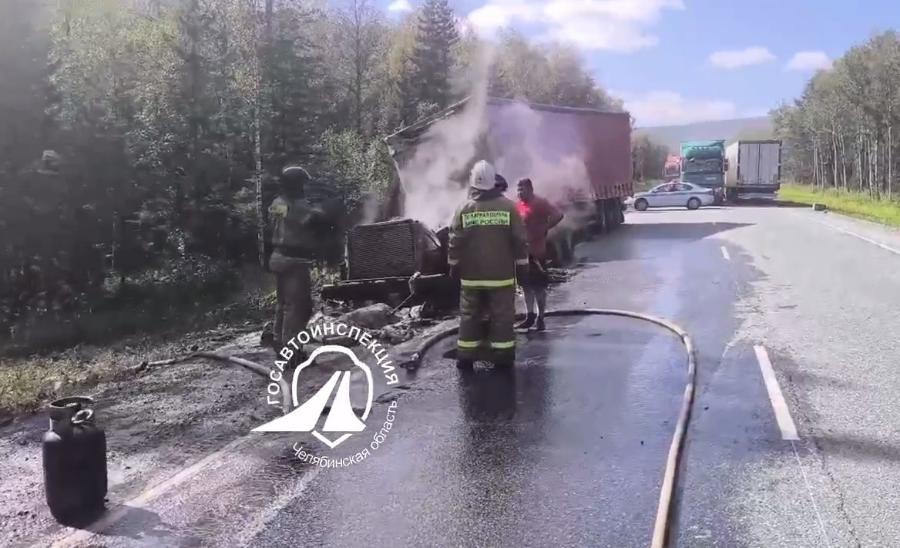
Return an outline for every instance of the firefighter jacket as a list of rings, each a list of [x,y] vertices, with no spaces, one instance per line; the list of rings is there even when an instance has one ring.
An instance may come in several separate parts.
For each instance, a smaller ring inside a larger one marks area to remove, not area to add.
[[[514,202],[506,198],[498,191],[474,191],[472,196],[455,213],[451,225],[448,254],[448,264],[457,267],[463,288],[494,288],[515,286],[516,265],[528,265],[527,240],[524,225]]]
[[[282,195],[273,200],[268,210],[269,218],[269,233],[271,237],[271,244],[279,254],[289,257],[314,258],[318,249],[318,243],[319,237],[317,227],[323,223],[324,215],[320,209],[312,205],[304,198],[292,198]]]

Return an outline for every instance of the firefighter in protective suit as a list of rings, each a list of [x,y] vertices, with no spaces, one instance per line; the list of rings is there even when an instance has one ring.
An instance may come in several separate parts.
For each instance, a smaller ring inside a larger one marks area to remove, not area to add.
[[[482,349],[489,349],[490,360],[498,367],[511,367],[515,359],[515,290],[517,277],[524,277],[528,267],[527,241],[524,225],[514,202],[504,197],[501,190],[495,187],[495,169],[487,161],[478,161],[471,171],[469,199],[454,213],[450,234],[448,257],[451,275],[460,281],[460,324],[457,345],[457,366],[462,369],[471,369],[474,361],[482,356]]]
[[[268,262],[269,270],[275,274],[277,299],[273,324],[273,346],[277,351],[306,327],[312,313],[312,304],[310,268],[316,255],[317,245],[317,227],[325,221],[324,214],[321,209],[309,203],[305,197],[304,190],[310,178],[306,170],[298,166],[288,166],[282,171],[280,182],[280,192],[268,208],[268,230],[272,252]],[[300,349],[293,361],[305,357]]]

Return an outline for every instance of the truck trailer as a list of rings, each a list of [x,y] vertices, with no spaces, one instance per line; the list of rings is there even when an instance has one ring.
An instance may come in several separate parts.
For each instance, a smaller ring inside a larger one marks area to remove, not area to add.
[[[623,222],[623,200],[633,194],[631,151],[631,119],[628,113],[527,103],[509,99],[487,98],[480,109],[470,97],[445,110],[400,130],[385,139],[397,168],[400,193],[413,194],[436,183],[422,179],[423,163],[431,162],[435,155],[439,156],[445,140],[448,156],[460,155],[457,139],[446,137],[448,131],[469,131],[474,124],[478,125],[476,144],[450,174],[441,173],[441,187],[445,183],[458,191],[452,198],[461,202],[465,197],[469,171],[477,160],[490,160],[510,184],[509,196],[514,198],[516,180],[525,177],[532,178],[537,192],[565,210],[574,207],[585,209],[601,229],[608,229]],[[415,209],[401,206],[399,214],[416,217]],[[429,154],[418,154],[423,148],[429,150]],[[477,114],[478,120],[472,120],[473,113]],[[447,196],[441,188],[441,197]]]
[[[728,161],[728,168],[726,174],[726,195],[729,202],[738,199],[741,195],[752,194],[769,194],[774,195],[780,189],[782,143],[778,140],[742,140],[733,143],[727,147],[726,154]]]

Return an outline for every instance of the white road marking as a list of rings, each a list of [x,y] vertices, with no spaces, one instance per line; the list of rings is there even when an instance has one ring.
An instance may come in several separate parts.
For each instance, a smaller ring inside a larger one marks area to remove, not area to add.
[[[776,418],[777,423],[781,431],[783,440],[800,440],[797,430],[779,385],[766,349],[762,346],[756,345],[754,349],[766,387]]]
[[[820,224],[839,232],[856,238],[879,247],[896,255],[900,255],[900,250],[887,245],[862,235],[852,231],[844,229],[830,223],[820,221]]]
[[[726,247],[722,246],[720,248],[723,256],[725,260],[731,260],[730,255]]]

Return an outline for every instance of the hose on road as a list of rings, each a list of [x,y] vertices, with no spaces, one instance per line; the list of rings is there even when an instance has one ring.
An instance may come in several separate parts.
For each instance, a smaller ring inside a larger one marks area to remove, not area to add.
[[[667,544],[669,522],[674,510],[673,497],[683,446],[692,409],[696,375],[696,349],[690,336],[683,328],[668,320],[645,314],[625,310],[607,309],[569,309],[546,312],[546,317],[556,317],[589,316],[595,315],[624,317],[649,322],[662,327],[677,335],[687,350],[687,378],[682,401],[667,457],[659,499],[650,548],[664,548]],[[410,368],[417,368],[428,351],[442,340],[458,333],[458,325],[436,333],[424,341],[415,355]]]
[[[696,349],[690,336],[683,328],[668,320],[645,314],[625,310],[607,309],[569,309],[551,311],[546,314],[547,317],[573,317],[598,315],[623,317],[649,322],[667,329],[679,337],[687,352],[687,378],[682,401],[667,457],[659,499],[651,544],[651,548],[664,548],[667,544],[668,525],[674,509],[673,495],[688,423],[692,409],[696,372]],[[442,340],[458,333],[458,326],[453,326],[435,333],[423,342],[406,367],[410,369],[418,368],[427,352]],[[227,356],[210,352],[196,352],[190,357],[199,357],[234,363],[264,377],[269,378],[269,370],[259,364],[233,356]],[[279,382],[283,399],[282,406],[286,414],[292,409],[291,388],[282,377]]]

